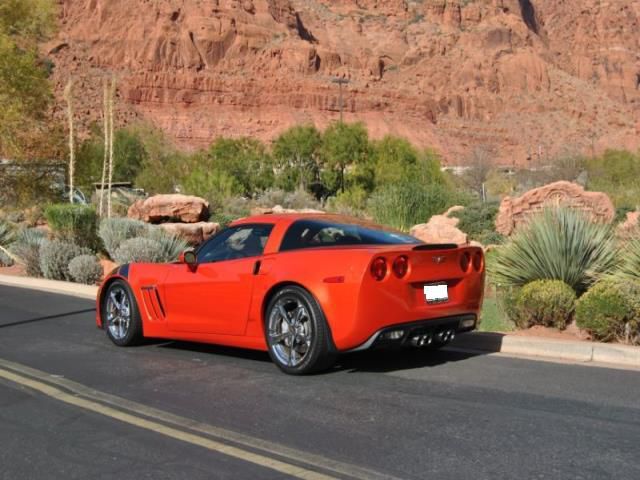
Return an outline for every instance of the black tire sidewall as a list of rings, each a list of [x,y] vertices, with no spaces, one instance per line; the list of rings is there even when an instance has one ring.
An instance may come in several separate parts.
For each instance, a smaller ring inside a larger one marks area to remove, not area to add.
[[[286,286],[277,291],[270,301],[266,310],[264,322],[265,338],[271,359],[283,372],[294,375],[302,375],[316,372],[328,368],[333,362],[335,356],[333,350],[330,331],[324,314],[315,298],[306,290],[297,286]],[[314,334],[309,352],[301,363],[293,367],[281,363],[273,352],[268,333],[269,327],[269,322],[274,306],[281,298],[288,296],[294,297],[305,306],[310,314]]]
[[[136,299],[128,283],[122,280],[117,279],[108,286],[101,303],[101,317],[103,320],[103,327],[108,338],[117,346],[130,346],[138,344],[142,338],[142,323]],[[129,328],[125,337],[121,339],[117,339],[113,337],[106,323],[106,304],[111,288],[119,287],[123,288],[127,295],[129,300],[131,311],[131,316]]]

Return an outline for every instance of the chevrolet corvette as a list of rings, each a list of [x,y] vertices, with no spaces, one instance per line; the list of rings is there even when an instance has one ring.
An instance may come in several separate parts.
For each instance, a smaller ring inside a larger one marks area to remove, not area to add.
[[[288,374],[303,374],[329,368],[339,353],[393,345],[434,349],[446,345],[456,334],[476,329],[483,298],[485,274],[483,251],[476,246],[448,244],[424,244],[412,236],[361,220],[331,214],[266,214],[237,220],[204,243],[196,250],[190,249],[181,254],[178,262],[167,264],[133,263],[119,266],[103,281],[97,296],[97,324],[115,345],[131,346],[145,337],[200,342],[267,351],[275,364]]]

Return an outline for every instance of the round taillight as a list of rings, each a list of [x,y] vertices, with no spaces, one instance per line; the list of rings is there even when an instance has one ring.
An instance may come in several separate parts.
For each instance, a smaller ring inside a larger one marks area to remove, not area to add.
[[[378,281],[380,281],[384,279],[387,273],[387,263],[386,259],[382,257],[377,257],[373,262],[370,270],[373,277]]]
[[[476,252],[473,258],[473,266],[475,270],[475,271],[479,272],[482,270],[484,261],[482,252]]]
[[[460,266],[463,272],[468,272],[470,266],[471,260],[471,255],[467,252],[466,252],[461,256],[460,261]]]
[[[408,268],[408,256],[403,255],[396,258],[393,263],[392,269],[396,277],[403,278],[407,274]]]

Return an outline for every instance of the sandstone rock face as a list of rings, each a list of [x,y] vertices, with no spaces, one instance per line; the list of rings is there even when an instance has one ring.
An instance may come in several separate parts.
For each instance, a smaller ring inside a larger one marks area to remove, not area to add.
[[[205,146],[218,136],[256,136],[267,141],[292,124],[311,122],[322,128],[339,117],[339,88],[328,80],[335,75],[349,79],[344,98],[345,121],[365,121],[374,139],[389,133],[405,136],[420,146],[430,146],[441,152],[449,163],[460,164],[477,145],[493,146],[499,163],[528,165],[530,161],[551,158],[565,150],[597,152],[609,147],[640,147],[640,91],[638,87],[640,30],[640,0],[517,0],[428,0],[154,0],[62,0],[58,34],[42,51],[56,64],[53,74],[58,100],[70,75],[79,89],[77,115],[85,127],[100,119],[102,77],[115,73],[119,82],[117,113],[119,126],[139,118],[151,121],[188,149]],[[58,102],[57,115],[63,116],[63,101]]]
[[[468,236],[456,227],[461,219],[449,216],[454,212],[465,208],[458,206],[451,208],[442,215],[435,215],[425,224],[420,224],[415,226],[410,230],[410,234],[415,237],[426,243],[434,244],[451,243],[461,245],[469,243]]]
[[[194,246],[199,245],[208,239],[219,231],[220,227],[219,223],[205,222],[199,222],[197,223],[162,223],[159,226],[168,232],[185,239],[189,243]]]
[[[290,209],[284,208],[280,205],[277,205],[271,208],[265,207],[255,207],[251,209],[251,215],[276,214],[301,213],[316,213],[321,214],[326,212],[319,210],[307,208],[301,209]]]
[[[207,201],[199,197],[176,194],[168,194],[166,195],[157,195],[143,200],[139,200],[132,204],[128,211],[128,217],[134,219],[141,220],[148,223],[159,223],[171,221],[178,221],[186,223],[193,223],[207,220],[209,216],[209,205]]]
[[[586,212],[595,220],[611,223],[615,215],[615,208],[611,200],[605,193],[597,192],[588,192],[580,185],[564,181],[560,181],[532,190],[517,198],[505,197],[501,203],[496,220],[496,230],[503,235],[510,236],[518,226],[524,223],[532,216],[548,206],[563,206],[580,209]]]

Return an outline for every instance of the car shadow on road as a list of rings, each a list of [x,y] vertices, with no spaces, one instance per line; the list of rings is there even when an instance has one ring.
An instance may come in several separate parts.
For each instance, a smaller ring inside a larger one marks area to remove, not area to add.
[[[339,357],[333,370],[346,371],[350,373],[365,372],[384,373],[422,368],[435,367],[445,364],[464,361],[486,354],[479,352],[471,352],[447,349],[434,351],[422,349],[377,349],[368,351],[345,354]]]
[[[60,319],[83,314],[95,312],[95,308],[91,308],[87,309],[79,310],[52,315],[37,317],[24,320],[20,320],[12,322],[0,324],[0,329],[23,325],[33,323],[50,320]]]

